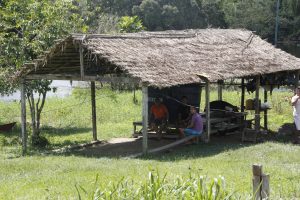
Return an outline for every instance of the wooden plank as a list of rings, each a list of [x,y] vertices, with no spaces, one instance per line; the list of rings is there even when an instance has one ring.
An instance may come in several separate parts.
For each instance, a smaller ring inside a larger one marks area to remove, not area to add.
[[[26,80],[39,80],[43,79],[54,80],[76,80],[80,81],[81,79],[81,77],[79,73],[78,74],[74,73],[75,74],[60,73],[62,74],[29,74],[25,76]],[[129,83],[139,83],[140,81],[139,79],[128,77],[117,77],[97,76],[89,76],[85,75],[84,77],[84,81],[98,81],[110,83],[108,82]]]
[[[97,131],[96,116],[96,107],[95,92],[95,83],[93,80],[91,83],[91,96],[92,112],[92,120],[93,136],[93,140],[96,141],[97,139]]]
[[[164,151],[171,148],[175,147],[188,141],[194,138],[199,137],[197,136],[190,136],[183,138],[167,145],[153,149],[152,149],[147,152],[148,154],[151,153],[156,153]],[[134,158],[144,155],[142,154],[144,153],[136,153],[138,154],[134,154],[130,156],[127,157]]]
[[[259,132],[260,130],[260,112],[259,97],[260,80],[260,76],[257,76],[256,79],[256,84],[255,99],[256,100],[255,103],[255,128],[256,132]]]
[[[179,137],[179,135],[173,134],[162,134],[162,136],[160,137],[167,139],[178,139]],[[148,130],[148,136],[149,140],[151,138],[158,138],[161,136],[157,136],[159,135],[153,132],[149,132]],[[135,133],[131,136],[135,137],[139,137],[143,135],[140,133]]]
[[[30,74],[25,76],[26,80],[39,80],[43,79],[54,80],[81,80],[80,74]]]
[[[148,88],[147,86],[143,86],[142,89],[142,95],[143,107],[142,111],[143,131],[142,130],[143,136],[143,154],[147,154],[148,152],[148,120]]]
[[[210,140],[211,129],[210,108],[210,84],[208,80],[207,79],[205,87],[206,93],[205,91],[206,97],[206,135],[205,142],[209,142]]]
[[[150,153],[156,153],[167,150],[168,149],[169,149],[184,143],[194,138],[196,138],[199,136],[196,136],[192,135],[194,136],[189,136],[176,141],[173,143],[160,147],[147,151]]]
[[[20,90],[21,94],[21,126],[22,144],[22,155],[24,156],[26,154],[27,150],[27,141],[26,124],[26,105],[25,88],[25,82],[23,79],[21,82],[21,86]]]

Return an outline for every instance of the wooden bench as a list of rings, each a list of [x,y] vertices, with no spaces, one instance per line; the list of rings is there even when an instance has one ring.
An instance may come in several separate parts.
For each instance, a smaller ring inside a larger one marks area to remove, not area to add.
[[[176,126],[172,124],[168,124],[165,131],[164,130],[163,138],[174,139],[178,138],[180,136],[177,134],[168,134],[168,133],[173,131],[178,128]],[[137,137],[142,136],[143,125],[141,121],[135,121],[137,122],[133,122],[133,137]],[[148,130],[148,137],[150,138],[154,138],[158,137],[156,133],[153,130],[149,129]],[[136,128],[138,127],[142,127],[140,129]]]

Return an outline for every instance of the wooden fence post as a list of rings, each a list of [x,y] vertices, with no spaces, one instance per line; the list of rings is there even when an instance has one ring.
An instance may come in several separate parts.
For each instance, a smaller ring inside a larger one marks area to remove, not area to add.
[[[257,200],[268,199],[269,199],[269,193],[270,191],[269,186],[270,176],[265,174],[263,174],[262,167],[262,165],[255,164],[252,166],[253,180],[252,178],[253,186],[253,199]]]

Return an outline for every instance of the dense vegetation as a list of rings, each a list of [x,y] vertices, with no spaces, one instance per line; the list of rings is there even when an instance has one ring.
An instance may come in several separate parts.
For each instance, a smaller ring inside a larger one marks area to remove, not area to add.
[[[142,20],[147,29],[152,31],[155,30],[175,29],[198,28],[217,27],[224,28],[246,28],[253,31],[272,42],[274,38],[276,7],[277,0],[196,0],[142,0],[126,1],[112,0],[108,1],[104,0],[94,0],[93,2],[103,8],[104,12],[119,16],[130,15],[138,15]],[[298,35],[299,37],[300,0],[286,0],[280,2],[280,31],[279,35],[281,40]]]

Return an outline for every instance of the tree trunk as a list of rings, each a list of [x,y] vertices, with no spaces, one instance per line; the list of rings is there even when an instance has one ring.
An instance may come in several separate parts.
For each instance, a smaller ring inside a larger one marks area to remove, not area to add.
[[[40,118],[42,110],[43,109],[46,97],[46,92],[45,92],[43,93],[42,94],[42,101],[40,107],[39,105],[40,99],[40,95],[39,98],[38,103],[36,105],[37,114],[36,117],[36,128],[38,136],[39,136],[40,130]]]
[[[31,114],[31,118],[32,122],[31,127],[32,125],[32,137],[36,137],[37,135],[36,125],[36,121],[35,118],[36,120],[35,104],[33,93],[33,91],[31,91],[31,93],[27,95],[28,100],[30,108]]]
[[[46,92],[39,94],[39,97],[36,103],[35,103],[33,90],[31,92],[27,94],[28,101],[30,106],[31,118],[32,122],[31,127],[32,125],[32,138],[38,138],[40,135],[40,123],[41,113],[45,103],[46,96]]]

